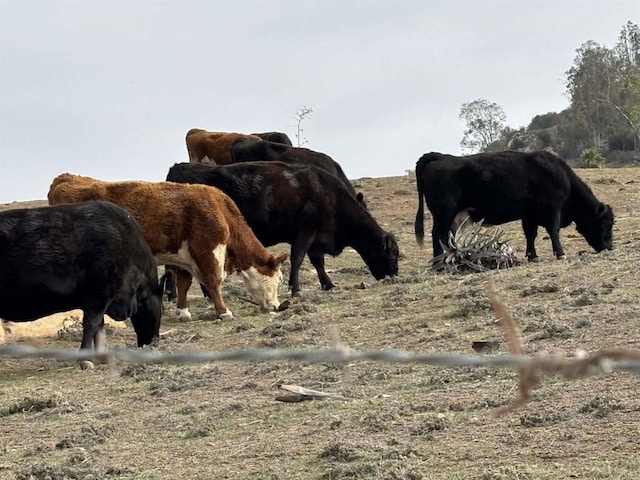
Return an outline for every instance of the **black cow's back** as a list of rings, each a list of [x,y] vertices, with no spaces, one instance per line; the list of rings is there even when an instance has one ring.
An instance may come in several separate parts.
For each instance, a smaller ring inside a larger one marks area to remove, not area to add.
[[[279,161],[290,165],[313,166],[324,170],[334,175],[344,183],[349,192],[355,196],[364,205],[362,194],[357,194],[351,182],[346,176],[339,163],[334,160],[329,155],[305,148],[293,146],[265,140],[257,142],[239,138],[233,144],[231,149],[232,163],[250,162]]]
[[[307,223],[322,229],[335,222],[336,205],[343,196],[351,196],[342,183],[336,177],[321,169],[311,166],[293,165],[280,162],[243,162],[221,166],[213,166],[184,163],[174,165],[169,171],[166,180],[181,183],[200,183],[216,187],[233,199],[259,240],[266,246],[284,242],[290,244],[296,231]],[[353,208],[348,201],[341,201],[345,209]]]

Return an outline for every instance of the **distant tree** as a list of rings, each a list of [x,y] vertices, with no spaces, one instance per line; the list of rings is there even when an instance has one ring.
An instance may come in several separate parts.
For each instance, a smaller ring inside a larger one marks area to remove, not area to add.
[[[465,121],[466,125],[462,141],[460,143],[463,149],[470,151],[472,153],[485,151],[495,142],[499,139],[504,127],[506,116],[503,110],[498,104],[490,102],[485,99],[478,99],[464,104],[460,108],[459,118]]]
[[[308,139],[300,137],[303,131],[304,131],[301,126],[303,121],[312,116],[313,110],[311,107],[304,106],[295,112],[296,126],[296,132],[295,136],[297,140],[297,147],[300,147],[308,143]]]
[[[582,148],[595,148],[601,151],[608,144],[611,137],[620,135],[621,131],[633,132],[634,149],[640,148],[640,28],[629,21],[621,30],[618,43],[612,50],[591,41],[586,42],[577,50],[573,65],[566,73],[567,90],[571,98],[571,113],[573,119],[585,133]]]
[[[555,112],[549,112],[547,113],[534,116],[527,128],[529,130],[537,130],[549,128],[554,126],[558,124],[559,120],[559,114]]]
[[[624,119],[628,122],[635,135],[635,149],[640,149],[640,28],[635,24],[630,21],[621,29],[618,42],[614,49],[616,56],[618,60],[622,78],[620,88],[620,105],[610,101],[610,96],[607,99]]]
[[[584,140],[588,143],[583,146],[602,150],[606,139],[606,127],[610,122],[606,121],[607,116],[611,117],[612,113],[611,109],[603,103],[602,97],[607,90],[607,83],[611,77],[613,65],[609,50],[592,41],[588,41],[577,50],[573,65],[567,73],[567,86],[571,101],[571,106],[574,119],[588,135]]]
[[[460,118],[469,119],[461,145],[468,149],[491,151],[507,148],[516,149],[548,148],[576,164],[598,163],[592,149],[609,159],[624,159],[621,163],[633,158],[640,149],[640,27],[629,20],[622,28],[614,48],[608,48],[593,41],[587,41],[577,49],[573,64],[565,74],[566,93],[570,100],[569,107],[557,113],[551,112],[534,116],[525,131],[515,131],[507,127],[498,130],[499,134],[487,143],[479,132],[488,125],[474,108],[497,106],[481,99],[462,106]]]
[[[510,149],[517,149],[519,145],[523,146],[521,141],[517,138],[524,133],[525,129],[522,127],[518,129],[514,129],[506,125],[500,132],[497,140],[494,141],[481,151],[488,152],[493,152],[502,151]]]

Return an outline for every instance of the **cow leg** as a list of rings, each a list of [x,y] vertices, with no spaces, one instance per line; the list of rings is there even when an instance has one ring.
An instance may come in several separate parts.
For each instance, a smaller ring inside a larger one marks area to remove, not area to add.
[[[165,272],[161,279],[161,283],[163,288],[163,293],[167,294],[167,301],[171,302],[176,301],[177,297],[176,284],[176,279],[177,271],[178,267],[171,265],[165,265]]]
[[[313,240],[312,236],[305,237],[303,233],[298,235],[291,245],[290,257],[291,263],[291,268],[289,280],[289,287],[291,288],[292,296],[298,296],[300,292],[299,271],[305,256],[309,249]]]
[[[94,335],[93,340],[94,350],[99,353],[106,351],[106,334],[104,328],[104,316],[100,325]]]
[[[80,349],[91,349],[92,345],[96,347],[97,352],[99,346],[102,350],[104,348],[104,338],[100,339],[99,336],[104,334],[104,309],[103,311],[85,309],[83,312],[83,331]],[[82,369],[87,369],[94,368],[93,362],[86,360],[82,360],[78,362]]]
[[[215,280],[213,286],[211,283],[207,283],[207,289],[211,294],[210,303],[212,303],[215,309],[217,316],[222,320],[229,320],[233,319],[233,314],[226,305],[222,296],[222,282],[219,280]]]
[[[309,251],[308,254],[309,259],[316,270],[321,286],[323,290],[329,290],[335,287],[335,286],[329,277],[325,270],[324,255],[320,252],[313,252]]]
[[[209,301],[215,309],[217,316],[222,320],[230,320],[234,317],[232,313],[227,307],[222,296],[222,282],[226,275],[224,268],[226,256],[226,245],[219,244],[214,251],[213,255],[209,252],[202,255],[192,254],[193,259],[194,259],[203,278],[197,279],[203,284],[210,295]]]
[[[187,294],[192,282],[192,276],[190,272],[181,268],[176,268],[177,301],[177,313],[176,313],[178,321],[183,322],[191,321],[192,318],[188,308],[187,299]]]
[[[202,284],[200,284],[200,287],[204,297],[208,299],[212,298],[211,297],[211,296],[207,289],[206,290],[206,286]]]
[[[432,234],[433,250],[433,256],[436,257],[444,252],[440,242],[446,245],[448,241],[448,238],[455,215],[446,214],[448,215],[440,216],[438,218],[434,217],[433,222]]]
[[[563,259],[567,257],[560,242],[560,235],[561,211],[555,211],[551,216],[550,224],[545,226],[551,240],[553,252],[557,259]]]
[[[522,218],[522,225],[523,229],[526,239],[526,258],[530,261],[537,261],[538,257],[535,248],[535,240],[537,236],[537,232],[538,226],[537,222],[532,220],[528,218]]]

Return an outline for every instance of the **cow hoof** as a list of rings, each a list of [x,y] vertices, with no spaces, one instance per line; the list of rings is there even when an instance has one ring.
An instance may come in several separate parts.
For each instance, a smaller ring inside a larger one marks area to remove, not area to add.
[[[218,318],[223,321],[228,321],[233,319],[233,315],[232,313],[228,308],[227,311],[219,315]]]
[[[291,301],[288,299],[280,303],[280,304],[277,309],[275,309],[276,311],[281,312],[286,310],[290,307]]]
[[[193,319],[188,308],[182,309],[178,308],[177,311],[177,318],[179,322],[189,322]]]
[[[528,257],[528,261],[532,263],[537,263],[541,260],[538,259],[540,258],[536,256],[537,257]]]
[[[566,255],[564,254],[562,255],[558,255],[557,258],[558,260],[562,260],[566,259]]]
[[[82,370],[93,369],[95,368],[95,366],[92,361],[86,360],[81,360],[83,361],[79,361],[79,365]]]
[[[301,291],[299,290],[295,291],[292,291],[291,296],[294,297],[301,297],[302,295]]]

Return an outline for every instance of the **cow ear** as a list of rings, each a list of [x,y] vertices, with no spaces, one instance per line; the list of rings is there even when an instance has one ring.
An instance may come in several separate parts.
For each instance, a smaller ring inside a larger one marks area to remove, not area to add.
[[[288,258],[288,254],[284,253],[276,257],[271,257],[273,258],[274,268],[276,268],[283,264]]]
[[[596,212],[598,217],[603,217],[606,213],[610,207],[609,207],[603,203],[600,203],[597,208],[597,210]]]
[[[364,200],[364,196],[362,192],[357,192],[356,197],[358,201],[362,203]]]
[[[395,238],[392,234],[386,234],[383,239],[383,245],[385,250],[389,251],[394,249],[397,244]]]

